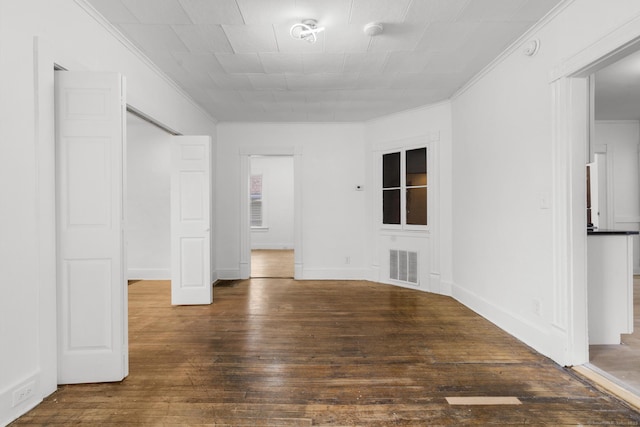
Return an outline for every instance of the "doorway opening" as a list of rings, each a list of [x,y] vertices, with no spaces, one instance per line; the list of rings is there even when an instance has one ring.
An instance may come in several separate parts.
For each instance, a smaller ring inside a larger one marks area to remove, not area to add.
[[[597,163],[598,171],[597,195],[599,202],[599,220],[601,229],[634,232],[640,231],[640,86],[637,82],[637,70],[640,65],[640,49],[597,71],[590,76],[590,95],[592,107],[590,117],[589,161]],[[638,235],[618,238],[631,240],[630,251],[625,252],[619,261],[629,272],[633,270],[633,277],[622,277],[628,290],[626,299],[616,302],[615,311],[626,314],[630,309],[628,324],[632,325],[633,332],[616,334],[614,343],[594,343],[590,337],[589,350],[589,364],[604,374],[640,396],[640,239]],[[608,296],[612,297],[612,283],[608,283]],[[598,326],[589,323],[590,331]],[[590,303],[594,296],[588,295]],[[594,261],[590,256],[589,263]]]
[[[253,155],[249,157],[249,196],[250,246],[251,252],[250,263],[251,267],[250,274],[251,278],[293,278],[295,274],[295,263],[294,220],[295,214],[294,191],[294,156],[275,156]]]

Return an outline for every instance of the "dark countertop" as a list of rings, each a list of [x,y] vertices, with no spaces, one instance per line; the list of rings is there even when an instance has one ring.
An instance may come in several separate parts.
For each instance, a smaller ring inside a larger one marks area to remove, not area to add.
[[[640,234],[640,232],[639,231],[623,230],[610,230],[599,229],[595,230],[587,230],[587,234],[590,235],[636,235]]]

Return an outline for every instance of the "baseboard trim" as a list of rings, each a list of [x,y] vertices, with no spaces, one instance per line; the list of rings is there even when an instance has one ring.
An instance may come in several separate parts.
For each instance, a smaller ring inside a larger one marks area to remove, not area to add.
[[[251,249],[262,250],[293,250],[294,248],[292,244],[252,244],[252,245]]]
[[[369,271],[365,269],[311,269],[303,268],[301,280],[368,280],[369,276]]]
[[[170,269],[156,269],[134,268],[129,268],[127,274],[128,280],[171,280],[171,273]]]
[[[218,280],[236,280],[240,279],[240,270],[238,269],[218,269],[217,272],[217,276]]]
[[[540,353],[547,357],[551,357],[552,348],[554,343],[550,339],[552,334],[550,328],[544,328],[514,313],[507,311],[491,302],[469,291],[454,283],[452,286],[452,291],[451,296],[464,305],[514,337],[533,348]]]
[[[28,412],[43,401],[43,397],[39,382],[41,371],[36,372],[0,391],[0,408],[3,408],[0,412],[0,425],[7,425]],[[32,393],[31,397],[13,406],[13,395],[15,391],[31,383]]]

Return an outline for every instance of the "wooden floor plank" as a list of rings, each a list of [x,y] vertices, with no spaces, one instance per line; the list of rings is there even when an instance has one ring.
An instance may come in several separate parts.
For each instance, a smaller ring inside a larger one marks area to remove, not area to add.
[[[36,408],[16,421],[14,426],[111,425],[346,426],[544,425],[563,426],[592,425],[640,425],[640,414],[537,353],[451,298],[364,281],[297,281],[285,279],[255,279],[221,284],[214,289],[214,303],[209,306],[171,307],[169,281],[140,281],[129,285],[130,376],[120,383],[63,386]],[[522,405],[449,405],[447,397],[510,396],[519,399]]]

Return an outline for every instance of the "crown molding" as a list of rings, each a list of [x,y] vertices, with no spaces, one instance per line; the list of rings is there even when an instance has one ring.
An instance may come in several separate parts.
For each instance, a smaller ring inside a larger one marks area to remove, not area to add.
[[[472,87],[485,76],[493,70],[521,47],[522,43],[530,38],[541,29],[547,25],[559,14],[577,0],[564,0],[551,10],[543,17],[512,43],[500,54],[452,95],[450,99],[452,101],[459,97]]]
[[[129,40],[110,22],[86,0],[74,0],[77,5],[81,8],[92,18],[105,29],[128,50],[147,66],[192,105],[210,119],[215,125],[219,121],[214,117],[200,105],[172,79],[166,74],[154,63],[136,46]]]

